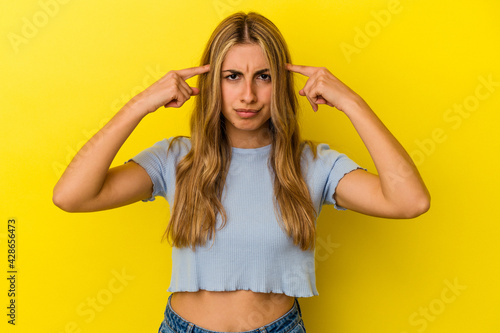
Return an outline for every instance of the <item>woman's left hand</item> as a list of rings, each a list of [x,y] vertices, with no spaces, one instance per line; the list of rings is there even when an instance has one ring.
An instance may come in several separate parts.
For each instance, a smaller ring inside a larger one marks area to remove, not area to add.
[[[286,68],[293,72],[299,73],[305,76],[309,77],[304,87],[299,92],[300,96],[305,96],[308,100],[315,112],[318,110],[318,104],[325,104],[334,107],[343,112],[350,108],[349,106],[361,100],[362,98],[337,78],[325,67],[316,67],[287,64]]]
[[[361,97],[340,81],[325,68],[293,65],[287,64],[287,69],[309,77],[303,89],[299,91],[299,95],[306,96],[315,112],[318,108],[318,104],[326,104],[342,111],[348,116],[373,159],[378,175],[360,169],[347,173],[339,182],[333,197],[338,206],[368,215],[389,218],[413,218],[423,213],[429,209],[430,201],[430,195],[415,165],[406,151]]]

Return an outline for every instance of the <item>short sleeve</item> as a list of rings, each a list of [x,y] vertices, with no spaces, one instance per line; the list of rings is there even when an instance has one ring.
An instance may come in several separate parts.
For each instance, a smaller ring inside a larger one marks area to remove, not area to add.
[[[362,169],[366,171],[366,169],[361,167],[346,155],[333,150],[326,144],[318,144],[317,151],[318,157],[322,162],[322,167],[325,168],[324,173],[327,178],[324,186],[322,198],[322,204],[327,205],[334,205],[335,209],[340,210],[346,210],[346,208],[337,205],[337,204],[333,197],[339,182],[346,174],[357,169]]]
[[[151,197],[142,201],[146,202],[155,200],[155,196],[161,196],[167,199],[167,194],[171,187],[175,187],[175,173],[176,165],[183,152],[190,149],[187,145],[182,145],[185,149],[181,149],[178,142],[172,144],[170,151],[168,148],[173,138],[164,139],[156,143],[152,146],[142,151],[128,161],[133,161],[143,167],[150,177],[153,184],[153,191]]]

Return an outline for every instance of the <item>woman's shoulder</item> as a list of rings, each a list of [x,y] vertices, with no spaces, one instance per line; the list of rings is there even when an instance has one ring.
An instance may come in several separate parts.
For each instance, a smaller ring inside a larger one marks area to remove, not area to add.
[[[302,157],[302,161],[305,165],[309,166],[313,165],[317,167],[330,169],[334,165],[339,161],[347,158],[347,156],[334,149],[332,149],[329,143],[312,141],[310,140],[305,140],[301,143],[303,144]]]
[[[182,157],[190,151],[191,147],[191,142],[190,137],[184,136],[171,136],[173,137],[165,138],[157,142],[153,145],[143,151],[142,154],[150,155],[154,155],[163,158],[167,156],[174,157]]]
[[[166,145],[167,143],[168,145],[167,150],[174,150],[180,152],[185,151],[189,151],[191,148],[191,138],[187,136],[178,135],[180,136],[176,136],[168,137],[170,138],[164,140]]]
[[[302,154],[303,158],[311,159],[316,160],[318,157],[323,158],[327,155],[331,153],[336,151],[331,149],[329,144],[327,143],[319,142],[311,140],[303,140],[301,144],[302,144]]]

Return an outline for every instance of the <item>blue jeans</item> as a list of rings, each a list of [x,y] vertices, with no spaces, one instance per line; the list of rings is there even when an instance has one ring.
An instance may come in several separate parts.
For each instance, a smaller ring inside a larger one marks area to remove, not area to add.
[[[279,318],[268,324],[259,328],[241,333],[304,333],[306,332],[302,318],[300,307],[296,297],[293,307],[289,311]],[[171,294],[168,299],[168,301],[164,316],[164,319],[159,329],[158,333],[222,333],[201,328],[186,320],[177,314],[171,307]]]

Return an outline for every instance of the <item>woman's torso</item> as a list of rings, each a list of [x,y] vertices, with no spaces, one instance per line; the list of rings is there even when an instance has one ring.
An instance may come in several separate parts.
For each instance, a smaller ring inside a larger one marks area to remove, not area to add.
[[[218,331],[235,332],[252,330],[268,324],[281,317],[291,309],[294,303],[294,297],[283,294],[265,293],[258,293],[248,290],[224,291],[214,291],[200,290],[196,292],[176,292],[172,295],[171,302],[172,309],[180,316],[198,326],[209,330]]]

